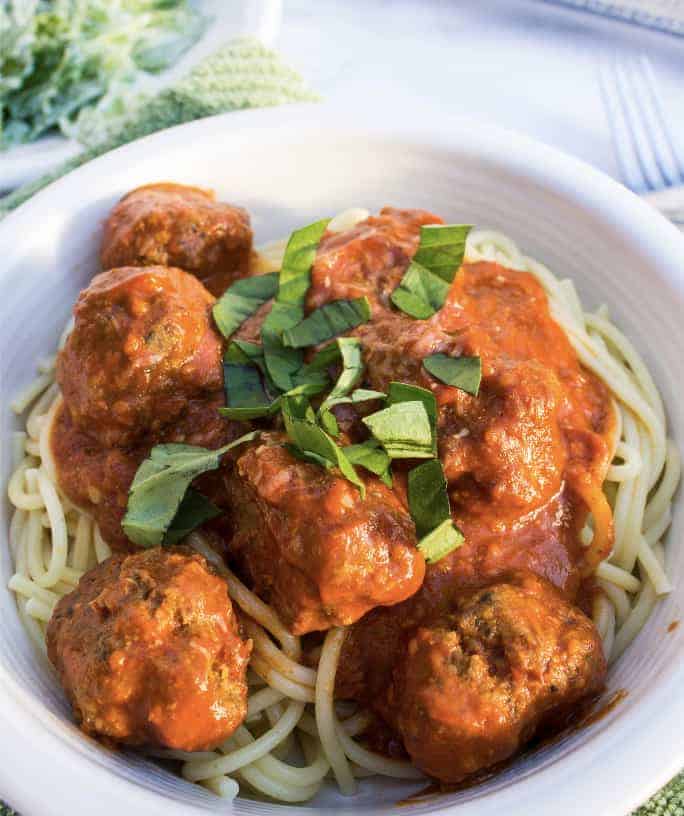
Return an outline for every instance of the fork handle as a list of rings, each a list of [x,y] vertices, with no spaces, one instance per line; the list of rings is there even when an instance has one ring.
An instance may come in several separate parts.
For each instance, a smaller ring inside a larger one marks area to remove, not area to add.
[[[657,209],[680,228],[684,230],[684,186],[677,186],[646,194],[641,197]]]

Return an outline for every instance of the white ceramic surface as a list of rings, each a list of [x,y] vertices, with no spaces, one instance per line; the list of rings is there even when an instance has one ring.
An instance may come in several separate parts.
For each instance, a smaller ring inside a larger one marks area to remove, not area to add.
[[[321,107],[303,106],[225,115],[168,130],[103,156],[50,186],[0,224],[0,339],[2,484],[9,474],[8,443],[15,422],[8,407],[9,397],[32,378],[35,358],[53,348],[77,292],[94,271],[101,221],[118,196],[135,186],[165,178],[217,189],[219,197],[247,206],[259,241],[272,239],[312,220],[355,204],[374,209],[387,203],[428,208],[453,221],[465,221],[506,230],[530,254],[546,261],[557,273],[574,278],[587,305],[609,302],[615,320],[643,352],[668,405],[672,432],[681,445],[684,440],[681,351],[684,347],[684,238],[658,214],[615,182],[576,160],[518,136],[453,118],[425,122],[365,120],[362,126]],[[414,804],[401,812],[523,816],[532,814],[624,816],[684,765],[684,625],[667,635],[667,624],[682,617],[684,602],[684,552],[681,548],[684,514],[680,497],[669,539],[668,566],[676,587],[610,675],[609,690],[627,688],[628,697],[603,719],[524,759],[485,785]],[[5,588],[11,569],[6,540],[8,507],[4,504],[0,520],[0,793],[26,816],[177,816],[226,811],[227,805],[146,762],[111,753],[83,737],[69,721],[66,703],[48,669],[32,650],[18,620],[12,596]],[[342,813],[389,814],[407,786],[368,781],[353,801],[328,792],[317,799],[318,814],[333,806]],[[273,814],[280,806],[242,800],[234,806],[239,815]]]

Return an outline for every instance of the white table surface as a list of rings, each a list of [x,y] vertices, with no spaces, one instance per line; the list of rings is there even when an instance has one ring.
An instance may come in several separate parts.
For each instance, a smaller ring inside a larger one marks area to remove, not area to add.
[[[348,108],[361,118],[365,109],[403,109],[408,117],[464,113],[523,132],[574,154],[619,177],[597,81],[597,64],[600,58],[646,54],[651,58],[679,152],[684,156],[684,39],[537,0],[313,0],[284,0],[282,27],[274,45],[330,103]]]

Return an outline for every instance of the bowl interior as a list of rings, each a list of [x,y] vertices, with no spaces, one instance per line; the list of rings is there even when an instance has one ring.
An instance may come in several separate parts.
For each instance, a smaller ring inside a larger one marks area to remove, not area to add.
[[[446,133],[391,135],[386,127],[356,130],[294,111],[220,117],[169,131],[98,160],[57,183],[0,225],[0,243],[4,260],[0,273],[2,411],[0,433],[4,452],[17,424],[8,406],[12,396],[32,379],[37,358],[52,351],[77,294],[95,270],[101,222],[120,194],[137,185],[165,179],[214,188],[219,197],[249,209],[258,242],[280,237],[300,225],[353,205],[375,210],[386,204],[430,209],[450,221],[468,222],[505,231],[529,254],[545,262],[557,275],[573,278],[587,307],[608,303],[613,319],[644,354],[668,407],[670,432],[681,443],[684,438],[684,406],[680,398],[683,285],[672,253],[678,238],[617,186],[554,153],[489,132],[474,132],[469,123],[456,123]],[[6,734],[26,732],[39,737],[68,788],[83,772],[91,774],[73,798],[74,813],[90,813],[100,794],[111,796],[104,812],[116,801],[125,802],[129,814],[226,810],[213,796],[138,758],[123,758],[86,739],[69,722],[67,705],[45,662],[34,653],[21,627],[7,583],[12,571],[7,544],[8,505],[4,503],[0,513],[0,722],[7,724]],[[659,605],[643,631],[611,672],[607,697],[620,688],[629,692],[622,702],[598,721],[524,757],[494,779],[461,792],[423,799],[407,806],[414,813],[454,806],[460,811],[529,813],[529,792],[550,796],[551,781],[562,777],[569,786],[579,769],[610,768],[611,756],[636,735],[676,681],[684,649],[684,625],[668,633],[668,624],[680,618],[684,597],[684,553],[675,546],[682,536],[684,509],[678,501],[668,541],[667,562],[676,590]],[[353,804],[331,791],[320,795],[313,805],[376,813],[392,807],[416,786],[368,780]],[[660,763],[658,775],[631,785],[626,766],[626,792],[612,813],[619,814],[662,782],[669,769]],[[0,776],[10,801],[39,802],[40,793]],[[684,736],[671,734],[670,769],[684,760]],[[234,808],[243,814],[272,811],[274,806],[241,799]],[[55,790],[35,814],[64,812]],[[3,485],[11,469],[11,456],[1,458]],[[578,790],[575,806],[587,795]]]

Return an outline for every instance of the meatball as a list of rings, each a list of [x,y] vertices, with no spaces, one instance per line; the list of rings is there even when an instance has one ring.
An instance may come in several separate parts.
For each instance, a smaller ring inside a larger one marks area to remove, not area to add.
[[[235,533],[228,550],[258,593],[271,603],[293,633],[300,634],[354,622],[374,606],[394,604],[412,595],[421,585],[425,569],[423,556],[416,548],[415,528],[408,512],[391,490],[375,478],[367,478],[365,500],[353,485],[333,472],[295,459],[276,437],[248,448],[238,459],[227,481],[229,505],[237,509],[234,520]]]
[[[439,353],[451,356],[460,356],[463,344],[449,331],[446,315],[441,313],[426,321],[419,321],[397,312],[388,312],[373,320],[360,326],[351,333],[362,342],[366,378],[371,387],[377,390],[386,391],[391,381],[398,381],[446,392],[456,390],[445,386],[439,386],[423,367],[424,357]]]
[[[242,639],[224,580],[212,572],[204,558],[181,549],[167,550],[155,548],[132,555],[115,555],[85,574],[74,591],[59,601],[47,629],[48,656],[55,667],[84,732],[121,744],[153,746],[191,751],[213,748],[231,735],[245,717],[247,706],[246,670],[252,643]]]
[[[212,191],[171,183],[160,183],[140,187],[128,193],[112,210],[105,224],[100,259],[104,270],[125,266],[165,266],[178,267],[196,276],[213,295],[219,296],[236,280],[248,274],[252,249],[252,233],[249,217],[245,209],[216,201]]]
[[[388,709],[414,763],[427,773],[446,783],[456,783],[513,755],[544,724],[570,711],[580,699],[601,691],[607,669],[599,636],[593,624],[580,610],[568,604],[550,585],[535,576],[518,574],[506,581],[462,595],[450,614],[419,627],[409,639],[394,672],[394,678],[388,693]]]
[[[560,490],[567,457],[567,449],[560,423],[560,413],[564,405],[564,396],[560,381],[553,371],[534,361],[518,362],[501,359],[495,374],[484,378],[477,398],[455,390],[450,402],[442,406],[439,425],[440,455],[449,485],[454,513],[463,508],[466,515],[491,512],[492,503],[497,508],[497,519],[514,518],[543,506]]]
[[[202,446],[214,449],[229,443],[247,430],[241,423],[224,420],[217,411],[226,402],[223,393],[218,392],[203,400],[190,400],[173,426],[165,427],[157,438],[147,438],[134,446],[124,447],[103,445],[99,439],[83,430],[74,423],[68,409],[63,405],[55,419],[50,440],[60,489],[75,505],[88,513],[95,521],[104,539],[116,551],[127,551],[133,547],[122,529],[121,522],[126,511],[129,489],[138,467],[156,442],[175,442]],[[219,478],[211,471],[199,478],[197,487],[203,492],[214,494],[213,485]]]
[[[376,216],[371,216],[351,229],[340,233],[327,234],[320,243],[312,270],[311,285],[307,299],[308,309],[315,309],[333,300],[367,296],[376,311],[390,308],[390,295],[399,283],[418,247],[421,226],[444,223],[439,217],[422,210],[405,210],[386,207]]]
[[[222,339],[212,325],[210,311],[214,299],[196,278],[178,269],[155,267],[141,268],[127,267],[100,273],[81,294],[74,309],[75,326],[58,358],[57,378],[74,423],[107,445],[128,445],[176,420],[184,411],[188,400],[222,389]]]

